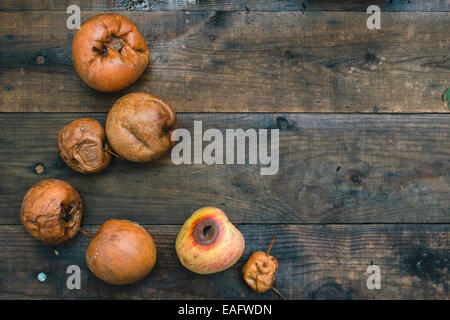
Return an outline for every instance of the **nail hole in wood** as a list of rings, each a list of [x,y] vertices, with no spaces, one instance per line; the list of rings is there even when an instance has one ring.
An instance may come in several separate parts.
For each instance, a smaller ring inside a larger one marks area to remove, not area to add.
[[[36,164],[34,168],[35,173],[39,175],[43,174],[45,172],[45,168],[43,164],[39,163],[40,164]]]
[[[288,129],[289,125],[288,120],[286,118],[282,117],[279,117],[275,120],[277,121],[277,125],[279,129],[284,130]]]
[[[36,64],[40,65],[45,64],[46,60],[46,58],[44,56],[40,55],[39,55],[34,59],[36,60]]]

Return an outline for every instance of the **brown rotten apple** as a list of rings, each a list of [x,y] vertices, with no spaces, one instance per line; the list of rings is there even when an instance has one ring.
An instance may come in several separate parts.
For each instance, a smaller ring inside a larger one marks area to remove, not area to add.
[[[149,60],[149,50],[144,38],[134,23],[128,19],[120,15],[112,13],[95,15],[85,22],[77,32],[74,38],[72,46],[72,57],[75,69],[82,80],[87,84],[98,91],[107,92],[114,92],[123,89],[136,81],[146,68]]]
[[[246,283],[255,291],[259,293],[262,293],[270,289],[279,295],[281,299],[283,299],[282,295],[274,287],[273,289],[273,284],[275,280],[275,276],[278,268],[278,263],[277,259],[269,254],[276,238],[276,234],[273,238],[268,250],[265,254],[265,252],[257,251],[252,254],[247,262],[243,267],[242,271],[243,277]]]
[[[46,243],[55,244],[59,244],[74,237],[79,230],[83,211],[82,201],[76,190],[69,184],[63,181],[51,179],[41,181],[28,190],[23,200],[20,216],[22,222],[30,234],[36,238]]]
[[[147,162],[158,158],[167,153],[174,143],[171,139],[171,135],[178,125],[178,121],[175,111],[165,102],[161,99],[152,95],[145,93],[132,93],[124,96],[117,100],[109,112],[106,121],[106,132],[109,143],[116,153],[127,160],[137,162]]]
[[[150,234],[140,225],[132,221],[112,219],[106,222],[99,228],[97,233],[91,242],[86,252],[86,261],[89,268],[98,278],[110,284],[120,285],[124,285],[133,283],[143,279],[153,268],[156,262],[157,253],[155,244]]]
[[[198,210],[186,221],[179,232],[176,241],[176,251],[181,263],[188,269],[195,273],[204,274],[209,274],[222,271],[230,267],[238,261],[242,254],[245,246],[245,242],[243,237],[239,230],[229,221],[225,213],[220,209],[213,207],[206,207]]]
[[[105,132],[103,126],[94,119],[86,118],[81,118],[70,123],[60,130],[58,138],[58,145],[60,150],[60,154],[62,158],[69,167],[76,171],[84,174],[100,172],[110,164],[111,160],[110,148],[106,140]]]

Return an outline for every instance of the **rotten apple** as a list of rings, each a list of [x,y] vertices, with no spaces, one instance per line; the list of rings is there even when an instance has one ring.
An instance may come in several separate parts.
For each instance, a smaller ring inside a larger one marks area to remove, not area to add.
[[[144,71],[149,61],[149,49],[143,36],[135,24],[125,17],[114,13],[106,13],[94,16],[85,22],[77,32],[74,38],[72,46],[72,56],[74,67],[77,73],[84,82],[91,87],[99,91],[106,92],[113,92],[121,90],[130,85],[137,80]]]
[[[53,244],[59,244],[74,237],[79,232],[83,209],[82,201],[77,191],[71,185],[66,182],[54,179],[49,179],[41,181],[28,190],[23,200],[20,215],[21,221],[30,234],[36,238],[46,243]]]
[[[71,122],[61,129],[58,136],[58,146],[60,150],[60,154],[62,158],[69,167],[76,171],[84,174],[95,173],[99,172],[106,168],[111,162],[111,153],[109,145],[106,140],[106,135],[103,126],[96,120],[89,118],[83,118]]]
[[[186,220],[179,233],[176,240],[176,251],[181,263],[188,269],[199,274],[208,274],[220,272],[230,267],[237,262],[242,255],[245,245],[245,240],[241,233],[229,220],[225,213],[220,209],[213,207],[206,207],[198,210],[192,214],[190,218]]]
[[[275,277],[278,267],[278,262],[276,258],[270,255],[271,249],[276,238],[276,234],[273,238],[271,243],[267,252],[263,252],[259,251],[253,252],[249,259],[243,267],[242,272],[244,280],[248,285],[251,289],[259,293],[263,293],[270,289],[271,290],[278,294],[281,299],[283,298],[279,291],[274,288],[273,284],[275,281]]]
[[[163,100],[155,96],[145,93],[132,93],[124,96],[115,102],[108,114],[106,122],[106,130],[107,138],[114,151],[127,160],[137,162],[148,162],[161,157],[167,153],[174,144],[171,138],[172,133],[178,126],[178,121],[175,111]]]
[[[86,261],[89,268],[95,276],[107,283],[117,285],[124,285],[134,283],[143,279],[153,268],[156,262],[157,254],[156,247],[153,238],[143,227],[136,223],[128,220],[111,219],[104,223],[98,230],[96,235],[92,240],[86,252]]]

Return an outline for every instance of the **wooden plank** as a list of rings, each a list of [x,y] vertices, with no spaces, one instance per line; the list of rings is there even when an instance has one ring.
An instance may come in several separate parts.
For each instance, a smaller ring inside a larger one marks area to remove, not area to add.
[[[0,299],[174,299],[279,299],[274,293],[268,292],[259,295],[251,291],[242,280],[240,270],[252,251],[266,251],[273,234],[279,235],[271,252],[280,261],[275,286],[287,299],[450,299],[448,274],[450,239],[450,225],[357,225],[347,226],[339,225],[317,226],[281,225],[240,225],[240,229],[247,241],[243,257],[230,269],[214,275],[197,275],[182,267],[176,255],[174,243],[180,226],[145,226],[154,238],[158,249],[158,259],[154,270],[142,282],[128,286],[110,286],[96,279],[86,266],[84,255],[90,239],[80,233],[71,244],[56,248],[59,255],[55,256],[51,248],[32,238],[22,226],[0,226]],[[81,290],[68,290],[66,286],[67,275],[66,270],[69,265],[78,265],[81,269]],[[372,264],[377,265],[381,272],[381,290],[368,290],[366,269]],[[43,271],[47,276],[46,282],[38,282],[37,275]],[[98,226],[91,226],[87,230],[95,234]]]
[[[85,0],[80,0],[75,2],[83,10],[129,10],[146,11],[169,10],[213,10],[234,11],[238,10],[242,11],[246,10],[253,11],[299,11],[303,12],[314,11],[365,11],[369,5],[379,5],[382,11],[393,12],[400,12],[405,11],[409,12],[420,11],[428,12],[433,11],[450,11],[450,2],[447,0],[422,0],[418,1],[396,0],[373,0],[369,1],[353,0],[322,0],[318,1],[308,0],[303,1],[295,0],[160,0],[156,1],[146,0],[101,0],[97,1]],[[24,10],[65,11],[67,7],[74,4],[74,1],[68,0],[28,0],[18,1],[11,0],[0,3],[0,11],[17,10]]]
[[[450,41],[447,32],[450,28],[449,13],[384,13],[381,31],[369,31],[366,27],[367,14],[359,12],[314,12],[302,14],[297,12],[192,12],[188,15],[184,11],[166,12],[122,12],[140,27],[151,48],[151,65],[136,83],[122,92],[113,94],[99,93],[88,87],[78,78],[72,66],[71,55],[71,42],[75,31],[65,28],[67,14],[63,12],[0,12],[0,33],[4,39],[0,45],[0,111],[90,112],[107,111],[115,100],[125,93],[139,91],[151,92],[167,100],[180,112],[363,112],[448,113],[450,108],[442,100],[443,93],[450,85],[449,51]],[[99,12],[83,13],[83,21],[88,17]]]
[[[216,128],[225,133],[225,129],[249,128],[260,129],[280,127],[279,170],[275,176],[260,175],[261,165],[174,165],[169,156],[152,163],[140,164],[115,159],[103,173],[86,176],[74,172],[60,160],[56,139],[58,132],[66,123],[83,116],[92,117],[104,123],[106,114],[4,113],[0,115],[0,199],[0,224],[18,224],[22,198],[27,189],[42,179],[57,178],[68,181],[78,190],[84,200],[86,210],[83,222],[87,224],[100,224],[107,218],[126,217],[144,224],[180,224],[197,208],[210,205],[222,208],[235,223],[450,223],[450,118],[439,115],[357,115],[307,114],[179,114],[180,127],[188,129],[193,134],[193,120],[203,121],[203,129]],[[38,176],[33,168],[40,163],[44,165],[45,172]]]

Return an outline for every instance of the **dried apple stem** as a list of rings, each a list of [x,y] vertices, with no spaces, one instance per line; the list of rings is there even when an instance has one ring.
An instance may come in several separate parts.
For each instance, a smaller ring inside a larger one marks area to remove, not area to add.
[[[91,238],[96,238],[94,236],[89,233],[85,231],[81,228],[79,228],[79,231],[87,236]]]
[[[279,296],[281,300],[284,300],[284,298],[278,290],[272,287],[271,290],[272,288],[272,292],[273,291]]]
[[[277,235],[274,235],[268,250],[266,255],[268,256],[271,250],[275,240],[277,237]]]
[[[106,149],[104,149],[105,151],[116,157],[121,160],[125,160],[117,154],[110,150]]]

